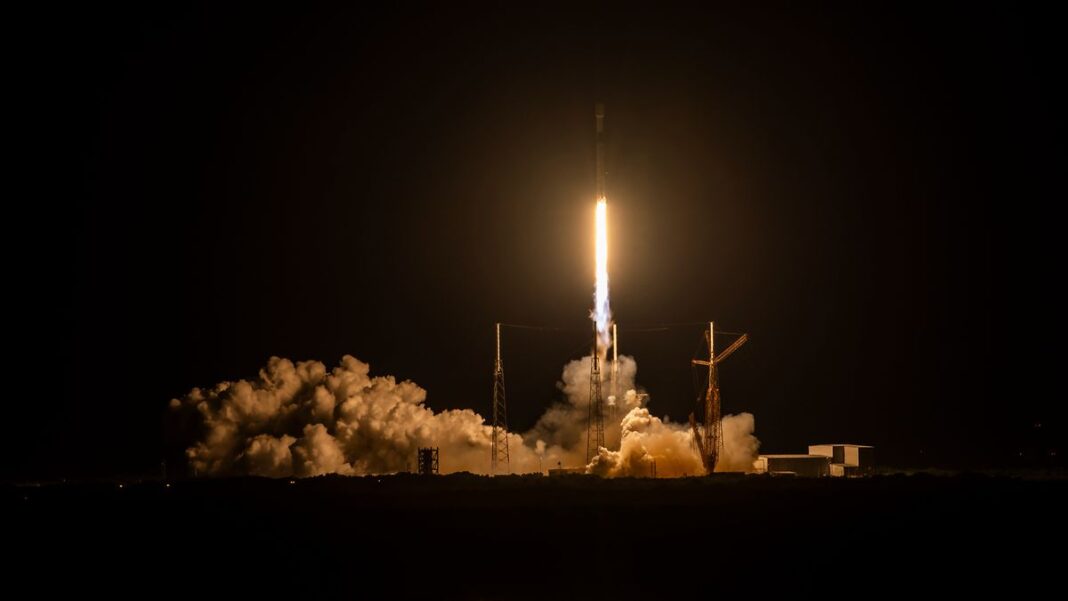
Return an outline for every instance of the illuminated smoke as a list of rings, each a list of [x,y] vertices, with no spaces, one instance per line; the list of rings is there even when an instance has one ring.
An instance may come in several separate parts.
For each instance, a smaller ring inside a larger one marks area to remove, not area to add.
[[[679,424],[662,420],[653,415],[644,407],[635,407],[623,418],[621,444],[618,452],[602,448],[589,466],[590,473],[606,477],[647,477],[655,473],[657,477],[681,477],[705,474],[702,461],[693,443],[692,432],[688,424]],[[751,471],[760,442],[753,436],[754,418],[749,412],[723,417],[724,450],[717,465],[717,471]]]
[[[195,473],[203,475],[251,474],[274,477],[313,476],[327,473],[364,474],[399,472],[412,468],[417,447],[440,446],[442,472],[488,470],[491,428],[472,410],[449,410],[436,413],[425,406],[426,391],[410,381],[398,382],[391,376],[371,377],[369,365],[346,355],[339,366],[328,372],[322,363],[314,361],[296,362],[274,357],[255,379],[221,383],[210,389],[195,389],[183,398],[170,401],[173,412],[195,414],[199,429],[196,441],[185,453]],[[536,471],[538,462],[533,450],[525,449],[518,434],[510,434],[513,465],[523,471]]]
[[[611,321],[611,311],[609,303],[609,288],[607,264],[608,250],[607,233],[606,200],[602,198],[596,203],[596,247],[595,254],[596,260],[594,306],[591,317],[596,323],[599,341],[598,348],[602,354],[608,347],[611,341],[610,325]]]
[[[532,428],[522,435],[526,445],[535,447],[539,442],[545,445],[544,464],[547,468],[584,466],[586,462],[586,441],[588,421],[588,406],[590,390],[591,356],[585,356],[565,364],[558,387],[563,394],[563,399],[551,405],[541,416]],[[610,408],[606,408],[605,425],[605,443],[610,448],[617,448],[620,440],[620,418],[632,407],[638,406],[641,396],[634,390],[637,365],[631,356],[619,356],[619,389],[628,391],[617,401],[611,397],[607,400],[616,406],[615,420]],[[605,389],[612,389],[612,374],[610,369],[602,373]]]
[[[412,470],[417,447],[440,447],[440,472],[488,473],[492,429],[481,416],[470,410],[433,411],[425,406],[426,391],[410,381],[397,382],[392,376],[371,376],[369,365],[347,355],[329,372],[321,362],[272,358],[255,379],[221,383],[209,389],[196,388],[181,399],[171,400],[172,412],[192,418],[198,428],[185,454],[196,475],[255,475],[271,477],[306,477],[332,473],[351,475],[391,473]],[[636,364],[632,357],[620,356],[619,389],[625,391],[606,420],[606,446],[586,470],[608,477],[648,475],[653,460],[660,477],[701,474],[701,466],[688,426],[658,419],[646,407],[648,397],[635,388]],[[559,387],[565,399],[552,405],[526,434],[508,434],[511,472],[528,473],[556,467],[579,467],[585,464],[585,442],[591,360],[588,356],[565,365]],[[753,417],[748,414],[724,417],[725,447],[719,470],[750,470],[759,443],[753,435]],[[606,384],[611,386],[611,373],[605,373]]]
[[[752,472],[754,462],[757,458],[760,442],[753,434],[755,427],[755,417],[747,411],[736,415],[727,415],[722,420],[722,429],[724,442],[722,451],[716,467],[716,471],[725,472]]]

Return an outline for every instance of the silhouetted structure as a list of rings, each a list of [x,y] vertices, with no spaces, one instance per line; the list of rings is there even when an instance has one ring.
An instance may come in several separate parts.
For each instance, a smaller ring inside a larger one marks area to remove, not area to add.
[[[755,467],[757,471],[772,474],[790,474],[803,477],[824,477],[830,475],[830,458],[822,455],[794,454],[770,454],[758,456]]]
[[[612,349],[613,353],[612,368],[612,380],[611,393],[613,398],[613,402],[610,408],[610,417],[614,423],[618,418],[618,410],[621,400],[619,381],[618,341],[617,325],[612,323]]]
[[[494,373],[493,404],[493,420],[491,450],[491,474],[497,474],[502,465],[505,472],[510,472],[510,465],[507,432],[507,410],[503,369],[501,353],[500,323],[496,323],[496,353]]]
[[[858,477],[874,475],[874,450],[873,446],[850,444],[824,444],[822,445],[809,445],[809,454],[768,454],[760,455],[753,466],[757,472],[776,474],[790,474],[807,477]]]
[[[594,337],[592,352],[588,417],[587,447],[586,458],[587,465],[597,453],[600,448],[605,446],[604,431],[604,405],[599,357],[597,323],[593,321]]]
[[[873,447],[867,445],[845,444],[824,444],[820,445],[810,445],[808,449],[810,455],[818,455],[830,457],[830,475],[844,477],[870,476],[874,474],[875,463]]]
[[[707,386],[703,400],[703,427],[699,427],[696,416],[697,411],[692,412],[689,417],[694,442],[697,447],[707,474],[713,474],[723,447],[723,440],[721,416],[721,400],[718,381],[718,364],[729,356],[744,344],[748,338],[747,334],[743,334],[717,357],[714,352],[714,322],[709,322],[710,328],[705,333],[708,346],[708,361],[692,359],[693,366],[704,366],[708,367]],[[700,396],[696,405],[702,406]]]
[[[429,447],[427,448],[419,448],[417,452],[417,473],[423,475],[435,475],[439,474],[439,448],[435,447]]]

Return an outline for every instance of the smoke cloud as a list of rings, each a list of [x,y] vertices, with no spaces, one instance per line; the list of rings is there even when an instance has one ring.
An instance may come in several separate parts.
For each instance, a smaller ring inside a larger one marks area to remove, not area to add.
[[[182,398],[171,400],[171,412],[193,423],[196,431],[185,454],[195,474],[217,476],[246,474],[270,477],[308,477],[333,473],[351,475],[390,473],[413,469],[417,447],[440,447],[440,472],[488,473],[492,428],[483,417],[471,410],[447,410],[436,413],[425,405],[426,391],[411,381],[397,382],[393,376],[370,376],[370,365],[348,355],[332,370],[319,361],[294,362],[273,356],[255,379],[221,383],[209,389],[196,388]],[[620,356],[619,382],[612,382],[611,370],[605,370],[603,390],[607,396],[605,428],[606,446],[586,465],[586,426],[588,417],[590,357],[565,364],[558,386],[563,398],[551,406],[528,432],[509,434],[510,468],[513,473],[541,472],[550,468],[586,466],[587,472],[607,477],[650,476],[655,461],[657,477],[697,475],[704,472],[687,424],[670,423],[649,413],[647,396],[634,384],[638,366],[632,357]],[[717,469],[728,471],[750,471],[760,442],[753,436],[754,416],[747,413],[724,418],[724,455]]]

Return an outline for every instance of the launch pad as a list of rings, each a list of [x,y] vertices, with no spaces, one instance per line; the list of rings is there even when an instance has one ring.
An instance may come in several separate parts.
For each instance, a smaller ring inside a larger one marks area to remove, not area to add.
[[[610,420],[619,419],[618,406],[620,399],[618,345],[618,327],[613,321],[609,300],[607,211],[607,174],[604,136],[606,113],[604,103],[596,102],[594,111],[596,136],[595,213],[595,281],[593,307],[590,314],[593,330],[593,338],[590,354],[589,393],[587,403],[585,462],[588,467],[605,447],[605,428],[606,406],[604,395],[602,364],[607,360],[607,350],[612,348]],[[709,328],[704,333],[708,349],[707,359],[693,359],[691,365],[707,367],[707,385],[703,395],[698,397],[689,419],[693,446],[699,454],[706,474],[714,473],[723,450],[722,406],[719,386],[718,365],[748,341],[748,334],[742,334],[717,356],[714,349],[715,327],[713,322],[708,322]],[[493,413],[490,474],[510,473],[506,398],[503,367],[501,356],[501,322],[495,325],[496,350],[493,377]],[[558,471],[578,469],[569,466]],[[655,458],[651,472],[655,475]]]

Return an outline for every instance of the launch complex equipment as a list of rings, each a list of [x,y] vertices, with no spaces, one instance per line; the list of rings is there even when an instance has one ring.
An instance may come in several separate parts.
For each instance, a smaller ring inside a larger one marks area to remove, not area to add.
[[[421,475],[435,475],[439,474],[439,447],[428,447],[426,448],[419,448],[417,452],[417,473]]]
[[[604,405],[598,344],[598,335],[596,322],[593,322],[594,338],[591,362],[590,391],[589,399],[586,459],[587,464],[597,455],[600,448],[605,446],[604,427]]]
[[[510,467],[507,426],[507,410],[503,367],[501,359],[501,335],[500,330],[501,324],[497,322],[495,326],[496,334],[496,349],[494,373],[493,400],[493,417],[491,451],[491,475],[496,475],[501,468],[506,472],[510,472]]]
[[[607,281],[600,282],[601,273],[598,273],[598,287],[605,286],[605,308],[599,307],[600,299],[595,295],[594,317],[593,321],[594,339],[591,355],[591,367],[586,459],[587,464],[598,454],[598,450],[605,445],[604,432],[604,401],[602,387],[602,377],[600,365],[600,334],[598,327],[599,312],[607,308]],[[598,220],[604,213],[604,203],[606,203],[606,185],[605,152],[603,136],[604,132],[605,108],[603,103],[598,102],[595,106],[596,140],[596,197],[598,204]],[[613,365],[613,375],[617,374],[617,368]],[[605,262],[607,258],[607,248],[605,248]],[[607,280],[606,264],[604,278]],[[599,270],[601,258],[598,254]],[[601,241],[598,236],[598,245]]]
[[[707,473],[712,475],[723,448],[722,413],[721,400],[718,379],[718,365],[748,341],[748,335],[744,333],[717,356],[714,352],[714,322],[709,322],[709,330],[705,331],[708,347],[708,360],[692,359],[693,366],[708,366],[708,381],[703,400],[703,419],[700,427],[697,421],[696,414],[702,403],[699,397],[694,411],[689,416],[694,441]]]
[[[611,367],[611,419],[618,419],[616,408],[620,401],[617,327],[612,321],[608,299],[606,178],[604,133],[605,107],[599,101],[595,106],[596,140],[596,188],[597,210],[596,262],[597,270],[593,309],[591,313],[594,338],[591,351],[591,365],[586,446],[586,464],[590,463],[605,444],[605,403],[603,387],[602,361],[608,361],[607,351],[610,344],[612,350]],[[708,360],[694,359],[691,365],[708,367],[708,381],[703,400],[699,396],[689,417],[694,442],[707,473],[713,473],[723,448],[722,413],[717,366],[747,341],[747,334],[742,334],[718,356],[714,352],[714,323],[709,322],[709,329],[705,332],[708,348]],[[497,322],[493,396],[493,416],[490,473],[510,472],[504,375],[501,357],[501,324]],[[420,449],[420,473],[422,473],[422,453]],[[697,418],[698,412],[702,417],[700,424]]]

